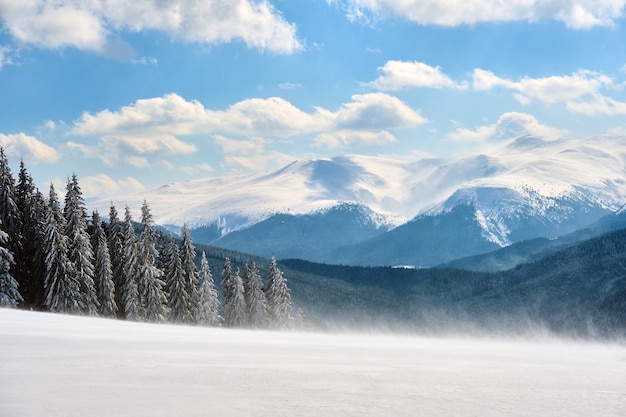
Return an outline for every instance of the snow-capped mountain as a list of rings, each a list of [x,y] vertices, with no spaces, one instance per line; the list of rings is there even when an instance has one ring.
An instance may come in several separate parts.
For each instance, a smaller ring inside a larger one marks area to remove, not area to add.
[[[193,229],[196,241],[255,253],[262,256],[298,257],[327,262],[339,259],[344,263],[369,264],[411,263],[424,266],[496,248],[524,239],[541,236],[551,237],[580,228],[623,206],[626,201],[626,137],[599,136],[581,140],[549,140],[526,136],[504,143],[487,153],[454,158],[436,158],[419,155],[398,157],[349,155],[328,159],[297,161],[274,172],[238,177],[221,177],[170,184],[140,195],[115,199],[116,206],[127,205],[138,212],[144,199],[149,202],[156,222],[174,230],[186,223]],[[418,248],[430,246],[450,254],[424,261]],[[386,261],[375,254],[393,247],[397,249],[394,260]],[[107,214],[110,200],[102,200],[89,206]]]

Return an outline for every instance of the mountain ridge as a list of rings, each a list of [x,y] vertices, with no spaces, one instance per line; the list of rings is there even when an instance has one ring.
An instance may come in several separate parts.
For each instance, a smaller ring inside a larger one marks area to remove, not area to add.
[[[221,244],[230,249],[244,249],[249,241],[263,238],[260,233],[276,221],[276,216],[288,216],[293,228],[305,227],[312,218],[322,218],[329,213],[335,215],[345,205],[363,208],[356,216],[370,216],[361,229],[354,227],[337,230],[353,236],[333,241],[332,236],[311,234],[289,242],[267,243],[254,254],[262,256],[294,257],[290,250],[316,241],[325,246],[327,255],[317,255],[316,261],[328,261],[337,253],[345,263],[371,265],[374,259],[366,252],[379,250],[390,244],[396,229],[409,228],[421,223],[433,225],[451,219],[450,213],[458,206],[472,206],[474,211],[471,221],[477,246],[457,253],[460,257],[475,255],[493,245],[504,247],[516,242],[537,237],[555,237],[589,225],[603,216],[622,208],[626,199],[626,137],[598,136],[580,140],[565,139],[547,140],[538,137],[524,136],[500,144],[489,152],[453,158],[438,158],[421,155],[410,155],[405,157],[346,155],[324,159],[295,161],[273,172],[234,177],[219,177],[175,183],[139,195],[119,197],[115,202],[127,205],[137,211],[145,198],[151,206],[156,223],[166,226],[175,232],[186,223],[204,243]],[[400,257],[421,266],[421,253],[410,253],[409,244]],[[423,239],[435,232],[415,229],[411,233],[417,246],[424,244]],[[111,199],[90,202],[88,206],[107,213]],[[448,255],[438,259],[432,259],[422,266],[431,266],[451,260]],[[380,241],[380,246],[364,249],[372,239]],[[451,239],[448,246],[463,246],[463,241]],[[377,265],[385,259],[375,259]],[[293,234],[284,239],[294,239]],[[348,256],[350,252],[361,255]]]

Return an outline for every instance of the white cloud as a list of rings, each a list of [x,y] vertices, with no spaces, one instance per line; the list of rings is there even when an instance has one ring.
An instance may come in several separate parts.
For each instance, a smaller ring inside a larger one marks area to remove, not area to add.
[[[117,181],[105,174],[102,173],[92,176],[85,177],[80,179],[80,185],[85,197],[96,197],[103,198],[114,195],[127,194],[132,194],[146,189],[137,179],[130,177]]]
[[[100,136],[99,144],[95,147],[69,142],[68,147],[82,151],[85,155],[99,158],[111,165],[134,156],[190,154],[196,151],[195,145],[180,140],[176,136],[213,134],[216,142],[226,153],[241,152],[258,152],[266,143],[263,137],[287,138],[311,134],[343,132],[344,137],[363,137],[361,144],[370,144],[372,135],[389,140],[388,130],[418,126],[427,122],[420,112],[411,108],[396,97],[381,93],[354,95],[351,102],[344,103],[336,112],[317,107],[309,114],[281,98],[271,97],[266,99],[254,98],[235,103],[225,110],[209,110],[196,100],[188,101],[174,93],[160,97],[140,100],[117,111],[104,110],[96,114],[84,113],[69,133],[75,136]],[[362,132],[366,130],[374,132],[367,135],[346,131]],[[344,145],[357,142],[345,139]],[[241,136],[235,139],[224,135]]]
[[[456,26],[490,22],[509,22],[520,21],[533,22],[549,20],[559,21],[573,29],[587,29],[596,26],[613,26],[616,19],[622,18],[626,0],[553,0],[549,1],[539,0],[470,0],[449,2],[438,0],[334,0],[328,2],[338,4],[345,10],[349,20],[368,23],[374,19],[393,15],[424,25]]]
[[[247,155],[258,154],[263,152],[267,143],[266,139],[259,137],[255,137],[244,140],[237,140],[226,137],[222,135],[214,135],[213,139],[222,149],[225,154]]]
[[[1,46],[0,44],[0,69],[5,65],[14,63],[11,57],[12,49],[7,46]]]
[[[465,86],[456,83],[441,71],[440,67],[433,67],[424,63],[418,62],[397,61],[393,60],[385,63],[385,65],[377,69],[383,73],[379,78],[368,84],[381,91],[387,91],[400,90],[409,87],[451,88],[465,88]]]
[[[157,58],[151,57],[140,57],[142,58],[132,60],[133,65],[134,64],[145,65],[151,64],[152,65],[156,65],[158,62]]]
[[[571,75],[545,77],[541,78],[533,78],[525,77],[516,81],[498,76],[490,71],[475,69],[472,75],[472,89],[479,91],[483,91],[501,87],[514,91],[514,96],[517,101],[525,105],[535,100],[546,104],[565,103],[567,109],[573,112],[589,115],[602,114],[613,115],[626,114],[626,103],[621,102],[603,95],[603,90],[619,88],[610,77],[593,71],[581,70]]]
[[[291,155],[276,151],[271,151],[263,154],[246,156],[228,156],[224,158],[225,162],[233,171],[256,171],[256,172],[276,169],[284,166],[296,160],[297,158]]]
[[[197,148],[192,144],[180,140],[172,135],[135,136],[113,135],[106,135],[101,137],[96,145],[86,145],[70,141],[66,143],[67,149],[80,151],[84,156],[100,159],[109,166],[113,166],[122,161],[139,168],[144,168],[150,166],[146,156],[157,156],[170,155],[191,154],[195,152]]]
[[[324,146],[331,149],[343,148],[360,145],[360,146],[367,145],[385,145],[397,142],[396,138],[390,133],[386,131],[377,132],[361,131],[338,131],[340,132],[323,133],[316,136],[314,143],[318,146]]]
[[[185,167],[181,168],[181,170],[191,176],[200,173],[211,173],[214,171],[213,167],[206,163],[200,163],[193,166]]]
[[[389,129],[411,127],[419,126],[427,122],[419,110],[414,110],[396,97],[381,93],[369,93],[371,94],[355,95],[352,96],[352,102],[344,104],[337,112],[331,113],[319,108],[317,110],[328,119],[332,121],[333,125],[340,129],[362,130],[367,129]]]
[[[293,53],[303,47],[297,38],[295,25],[286,21],[282,15],[266,0],[234,0],[227,2],[216,0],[181,0],[174,2],[151,0],[30,0],[26,1],[0,0],[0,20],[10,35],[19,43],[45,48],[74,47],[83,50],[105,53],[113,47],[117,39],[125,32],[160,31],[165,33],[174,41],[214,44],[241,41],[249,47],[279,53]]]
[[[602,74],[585,70],[581,70],[571,75],[534,78],[525,77],[517,81],[499,77],[490,71],[475,69],[472,75],[473,79],[472,86],[475,90],[487,90],[499,87],[503,87],[517,92],[516,99],[524,104],[534,100],[549,104],[560,102],[567,102],[598,94],[600,89],[611,86],[614,82],[611,78]]]
[[[615,100],[611,98],[599,95],[595,95],[591,100],[584,102],[576,102],[572,101],[567,103],[567,108],[571,111],[588,115],[604,114],[609,115],[626,115],[626,103]]]
[[[299,83],[284,82],[279,84],[279,88],[281,89],[288,90],[292,90],[301,88],[303,86]]]
[[[26,162],[30,164],[47,163],[53,163],[59,160],[61,156],[59,152],[55,149],[32,136],[27,135],[23,133],[15,134],[0,134],[0,147],[3,147],[8,155],[21,158]]]
[[[513,112],[509,112],[501,115],[495,124],[480,127],[475,130],[463,128],[459,128],[448,135],[449,139],[460,141],[472,141],[479,142],[504,140],[526,135],[531,135],[549,138],[555,138],[560,137],[565,133],[561,130],[540,124],[536,118],[530,114]]]

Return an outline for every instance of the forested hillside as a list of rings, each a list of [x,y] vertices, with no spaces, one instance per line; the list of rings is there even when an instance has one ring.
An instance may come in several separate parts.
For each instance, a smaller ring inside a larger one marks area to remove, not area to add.
[[[319,320],[335,321],[337,317],[353,320],[353,325],[379,324],[429,331],[484,330],[516,332],[542,328],[556,332],[580,335],[624,336],[626,331],[626,230],[620,230],[566,248],[534,262],[520,265],[513,269],[498,273],[489,273],[450,269],[434,269],[370,268],[324,265],[295,260],[282,260],[282,264],[291,276],[294,297],[311,313],[320,313]],[[315,298],[309,298],[307,288],[313,280],[324,288]],[[324,311],[333,311],[335,315],[324,316]]]

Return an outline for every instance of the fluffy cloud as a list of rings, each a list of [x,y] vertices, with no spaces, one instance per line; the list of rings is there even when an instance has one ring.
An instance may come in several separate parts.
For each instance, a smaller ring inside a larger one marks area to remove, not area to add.
[[[396,61],[392,60],[387,62],[383,67],[379,67],[377,70],[383,73],[379,78],[368,84],[381,91],[387,91],[400,90],[409,87],[451,88],[465,88],[465,86],[456,83],[441,71],[440,67],[433,67],[421,62],[414,62]]]
[[[237,140],[226,137],[222,135],[214,135],[213,139],[222,149],[225,154],[234,155],[244,155],[259,154],[263,152],[268,141],[263,138],[256,137],[245,140]]]
[[[145,190],[145,188],[139,181],[134,178],[130,177],[117,181],[105,174],[96,174],[98,175],[85,177],[80,179],[81,189],[86,197],[97,197],[102,198],[114,195],[125,194],[130,194]]]
[[[117,0],[32,0],[26,1],[0,0],[0,20],[10,35],[18,42],[43,48],[59,48],[71,46],[83,50],[107,53],[115,43],[112,39],[118,38],[124,32],[138,32],[151,30],[164,32],[174,41],[210,44],[230,42],[236,40],[244,42],[248,47],[280,53],[291,53],[303,48],[296,36],[296,27],[284,19],[267,0],[235,0],[227,2],[216,0],[181,0],[174,2],[165,2],[157,0],[137,0],[133,1]]]
[[[451,139],[461,141],[474,141],[478,142],[504,140],[526,135],[531,135],[549,138],[556,138],[562,136],[564,131],[540,124],[534,116],[525,113],[509,112],[501,115],[496,123],[488,126],[482,126],[475,130],[460,128],[447,136]]]
[[[180,140],[175,136],[213,134],[215,142],[223,148],[226,153],[241,152],[255,152],[264,147],[266,142],[261,138],[269,136],[287,138],[311,134],[327,134],[316,142],[331,144],[330,136],[335,135],[334,142],[344,145],[389,142],[393,137],[387,130],[419,126],[427,121],[418,110],[414,110],[397,98],[383,93],[372,93],[360,95],[354,95],[351,102],[345,103],[335,112],[319,107],[308,113],[279,97],[247,99],[232,105],[225,110],[209,110],[196,100],[188,101],[175,94],[154,98],[138,100],[133,104],[116,111],[105,110],[95,114],[85,113],[75,123],[70,133],[75,136],[100,136],[100,143],[96,148],[74,142],[67,143],[70,148],[79,150],[89,156],[97,157],[113,165],[121,159],[140,167],[139,160],[128,158],[165,154],[187,154],[195,152],[195,146]],[[227,138],[224,134],[240,136],[246,140]],[[373,133],[361,133],[368,130]]]
[[[591,71],[581,70],[571,75],[534,78],[525,77],[517,81],[499,77],[490,71],[475,69],[472,76],[472,86],[474,90],[488,90],[498,87],[503,87],[517,92],[515,96],[517,100],[524,104],[534,100],[549,104],[560,102],[569,102],[582,99],[586,97],[598,95],[601,89],[612,85],[613,81],[610,77]]]
[[[101,137],[97,145],[91,146],[78,143],[71,141],[66,144],[68,149],[80,151],[85,156],[101,159],[107,165],[112,166],[117,164],[122,161],[139,168],[144,168],[150,166],[146,156],[164,156],[184,154],[191,154],[196,151],[196,147],[192,144],[186,143],[171,135],[135,136],[111,135],[106,135]]]
[[[436,0],[326,0],[330,3],[335,3],[344,8],[349,19],[357,21],[368,21],[374,18],[384,18],[390,15],[399,16],[419,24],[430,25],[452,26],[490,22],[505,22],[522,21],[533,22],[545,20],[554,20],[562,22],[567,26],[574,29],[586,29],[596,26],[612,26],[615,20],[621,18],[626,0],[554,0],[550,1],[534,0],[470,0],[451,2]]]
[[[474,69],[469,80],[455,81],[441,71],[440,67],[433,67],[420,62],[388,61],[383,67],[378,68],[383,74],[377,79],[367,84],[379,90],[398,90],[412,87],[416,88],[425,87],[480,91],[487,91],[499,88],[512,91],[513,97],[520,103],[525,105],[535,101],[547,104],[564,103],[568,110],[589,115],[600,114],[614,115],[626,114],[626,103],[620,102],[604,95],[608,91],[622,88],[612,78],[600,73],[583,69],[569,75],[555,75],[537,78],[523,77],[517,80],[501,77],[490,71],[478,68]]]
[[[0,134],[0,147],[4,148],[7,155],[21,158],[26,162],[30,164],[37,164],[42,162],[51,163],[58,161],[61,155],[53,148],[34,137],[21,133],[15,134]]]
[[[340,129],[352,129],[356,130],[371,129],[375,130],[384,129],[389,129],[418,126],[427,122],[427,121],[421,114],[419,110],[412,109],[396,97],[381,93],[369,93],[371,94],[355,95],[352,96],[352,102],[344,104],[338,111],[334,113],[318,108],[318,112],[325,118],[331,122],[331,124]]]

